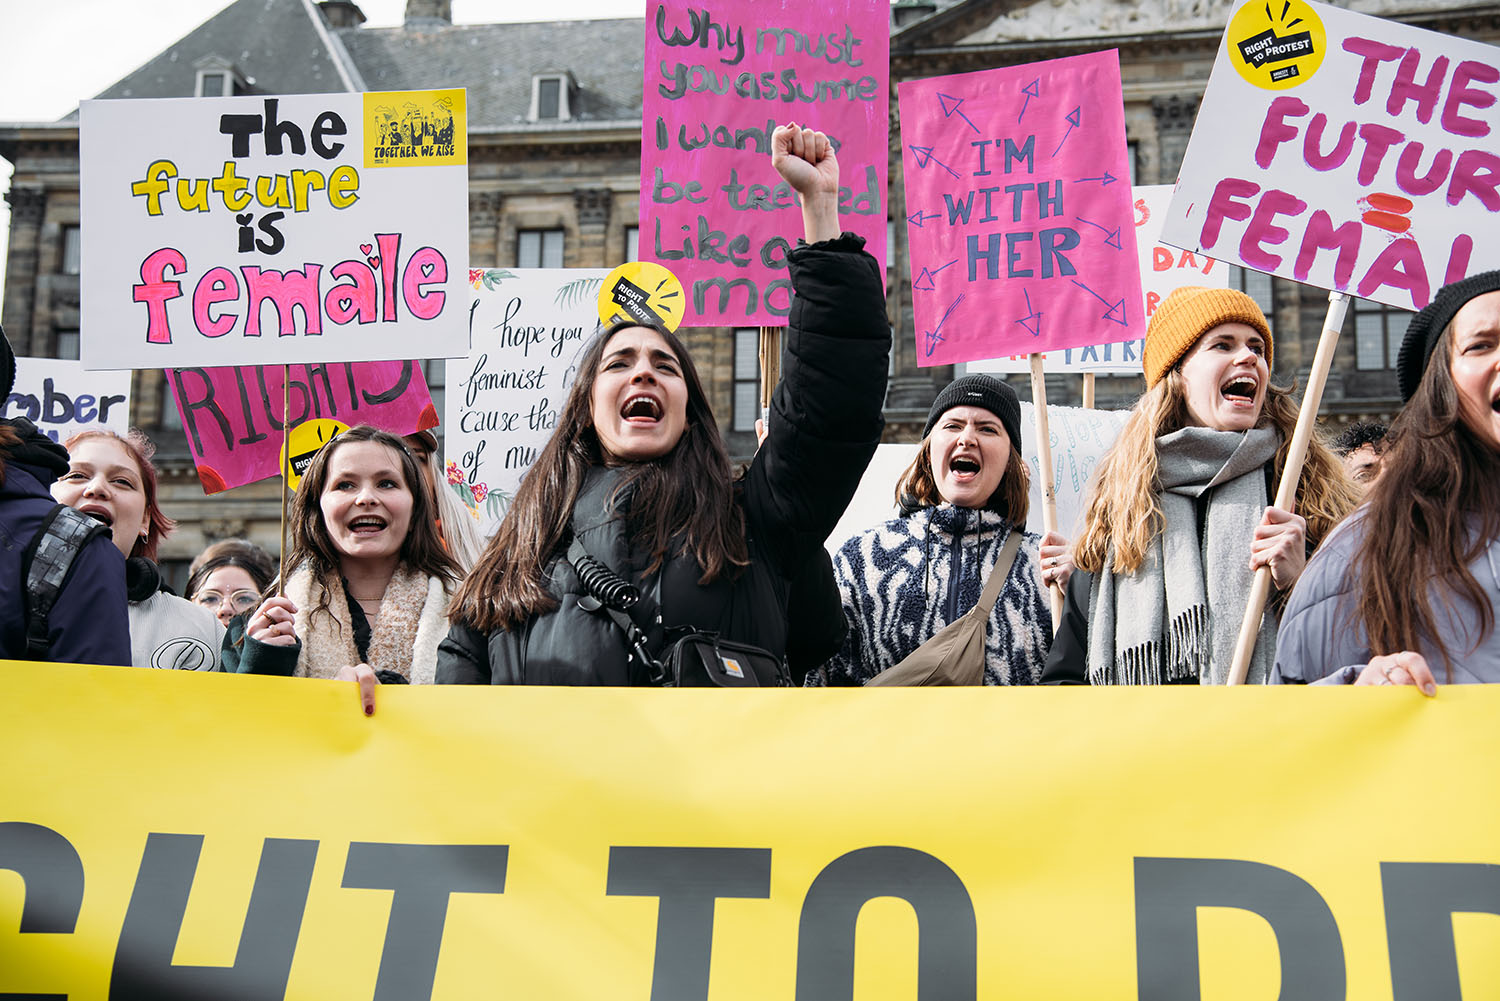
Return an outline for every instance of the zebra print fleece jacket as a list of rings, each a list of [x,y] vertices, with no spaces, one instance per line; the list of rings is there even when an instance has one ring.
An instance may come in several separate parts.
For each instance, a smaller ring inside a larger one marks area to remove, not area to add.
[[[942,505],[892,520],[849,539],[834,557],[834,569],[849,630],[842,648],[822,669],[809,673],[806,685],[858,685],[901,661],[935,633],[973,607],[1012,527],[998,512]],[[1023,532],[1023,541],[987,626],[985,685],[1030,685],[1038,682],[1051,642],[1051,617],[1046,595],[1039,581],[1039,536]]]

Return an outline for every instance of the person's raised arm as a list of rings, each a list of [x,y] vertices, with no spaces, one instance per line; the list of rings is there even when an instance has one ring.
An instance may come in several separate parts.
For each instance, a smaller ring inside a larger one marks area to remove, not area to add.
[[[831,143],[824,133],[790,123],[775,129],[772,139],[772,165],[800,196],[804,226],[804,238],[808,244],[837,238],[841,231],[838,216],[839,166]]]

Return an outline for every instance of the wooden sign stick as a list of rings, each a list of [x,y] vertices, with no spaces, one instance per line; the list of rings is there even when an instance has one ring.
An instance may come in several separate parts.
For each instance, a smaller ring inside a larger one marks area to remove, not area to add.
[[[282,434],[283,440],[282,455],[283,459],[281,474],[283,488],[281,493],[280,520],[280,571],[277,583],[277,596],[284,596],[284,584],[287,574],[286,566],[287,556],[287,496],[289,491],[287,481],[286,471],[290,461],[289,446],[289,365],[283,364],[283,391]]]
[[[1029,356],[1031,372],[1031,385],[1036,421],[1036,443],[1041,479],[1041,487],[1043,499],[1043,523],[1045,532],[1056,532],[1058,519],[1046,400],[1046,391],[1043,367],[1043,354],[1032,352]],[[1049,587],[1054,633],[1061,624],[1063,601],[1063,590],[1055,583]]]
[[[1295,430],[1273,505],[1286,511],[1292,509],[1310,438],[1313,432],[1322,394],[1348,306],[1348,296],[1338,292],[1331,292],[1324,326],[1308,378],[1308,382]],[[1271,584],[1271,573],[1268,565],[1257,569],[1226,684],[1237,685],[1245,683]]]
[[[1096,377],[1095,373],[1089,372],[1083,374],[1082,395],[1082,407],[1085,409],[1093,409],[1095,404]]]
[[[774,389],[779,379],[779,368],[781,345],[781,327],[760,327],[759,347],[759,359],[761,378],[760,406],[763,418],[767,419]]]

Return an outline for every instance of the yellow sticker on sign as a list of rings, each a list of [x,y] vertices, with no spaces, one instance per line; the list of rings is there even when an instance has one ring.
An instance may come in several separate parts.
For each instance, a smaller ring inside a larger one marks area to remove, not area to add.
[[[611,271],[604,281],[598,300],[599,319],[607,326],[621,320],[631,320],[644,324],[657,324],[675,332],[685,313],[685,298],[681,282],[669,269],[657,263],[636,261],[624,264]]]
[[[288,435],[281,457],[282,471],[288,489],[295,491],[314,458],[324,445],[348,429],[348,425],[334,419],[320,418],[304,422],[292,428]]]
[[[1241,6],[1229,23],[1225,38],[1232,64],[1245,81],[1261,89],[1276,90],[1293,88],[1311,78],[1321,66],[1327,49],[1326,33],[1321,18],[1305,0],[1251,0]]]
[[[464,165],[467,160],[466,91],[462,89],[365,93],[363,105],[364,144],[364,164],[365,168],[445,165]]]

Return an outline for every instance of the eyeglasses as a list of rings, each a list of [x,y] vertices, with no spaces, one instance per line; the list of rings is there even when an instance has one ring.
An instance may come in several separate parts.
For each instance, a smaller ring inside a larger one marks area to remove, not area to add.
[[[258,605],[260,598],[258,593],[250,590],[243,590],[237,591],[226,597],[213,590],[206,590],[198,593],[194,598],[194,602],[212,611],[217,612],[223,603],[227,603],[236,615],[253,609]]]

